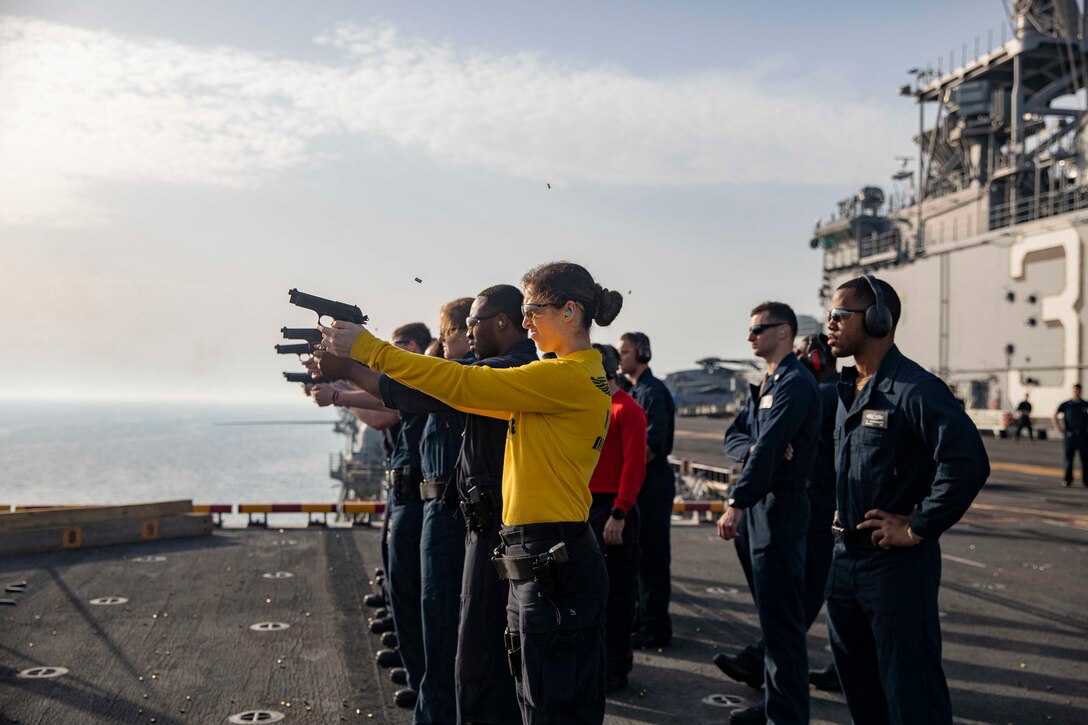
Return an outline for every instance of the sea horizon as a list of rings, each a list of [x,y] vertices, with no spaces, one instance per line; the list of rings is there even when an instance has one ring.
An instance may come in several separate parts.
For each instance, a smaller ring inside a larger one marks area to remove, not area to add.
[[[71,401],[7,399],[0,405],[0,505],[44,505],[111,504],[188,498],[197,503],[236,503],[246,501],[336,501],[340,485],[329,476],[330,457],[346,449],[347,437],[334,433],[335,411],[319,408],[300,397],[295,401],[237,401],[85,400]]]

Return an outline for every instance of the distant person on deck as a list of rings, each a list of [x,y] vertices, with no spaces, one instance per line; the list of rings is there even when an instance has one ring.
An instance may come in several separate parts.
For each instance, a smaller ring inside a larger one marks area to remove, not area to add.
[[[1020,438],[1021,431],[1026,428],[1029,441],[1033,442],[1034,440],[1031,418],[1033,407],[1029,400],[1029,394],[1025,393],[1024,400],[1018,404],[1017,408],[1018,418],[1014,439],[1018,442]]]
[[[675,420],[675,404],[671,394],[663,382],[654,376],[649,366],[652,355],[649,337],[640,331],[622,334],[619,351],[621,371],[627,375],[633,384],[630,393],[647,414],[646,476],[638,498],[640,518],[640,542],[641,558],[638,575],[639,599],[636,617],[637,630],[632,636],[632,646],[637,649],[670,646],[672,633],[669,605],[671,594],[671,562],[670,529],[675,486],[674,474],[668,462],[673,447]]]
[[[589,521],[605,559],[609,580],[609,591],[605,617],[606,693],[626,689],[633,662],[631,635],[637,597],[637,577],[639,552],[639,509],[636,503],[646,472],[646,415],[636,401],[618,386],[619,353],[610,345],[597,344],[593,347],[600,352],[612,400],[609,429],[598,462],[589,483],[592,499]]]
[[[1063,435],[1064,468],[1063,477],[1063,486],[1068,487],[1072,486],[1074,455],[1079,452],[1082,470],[1082,484],[1088,487],[1088,402],[1081,398],[1082,388],[1081,383],[1075,383],[1072,388],[1072,398],[1062,403],[1052,417],[1053,426]]]

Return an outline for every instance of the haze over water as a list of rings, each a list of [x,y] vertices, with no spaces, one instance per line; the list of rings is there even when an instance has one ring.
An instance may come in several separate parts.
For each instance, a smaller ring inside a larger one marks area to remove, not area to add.
[[[339,484],[328,476],[329,454],[343,449],[346,438],[333,432],[334,411],[318,409],[299,395],[297,403],[243,404],[100,402],[69,403],[12,401],[0,402],[0,505],[114,503],[188,498],[200,503],[335,501]],[[233,421],[328,421],[328,425],[216,425]]]

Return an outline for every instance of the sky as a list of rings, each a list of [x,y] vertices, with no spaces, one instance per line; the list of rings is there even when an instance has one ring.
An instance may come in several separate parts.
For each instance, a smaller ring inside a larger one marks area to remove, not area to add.
[[[286,303],[289,288],[359,305],[380,337],[404,322],[422,320],[435,328],[440,305],[498,283],[517,284],[529,267],[563,258],[584,264],[601,284],[625,294],[624,309],[611,327],[593,331],[596,341],[615,342],[625,330],[645,331],[653,340],[655,373],[690,368],[700,357],[750,357],[745,337],[751,307],[767,298],[786,301],[800,313],[818,316],[821,257],[807,246],[814,222],[866,184],[890,187],[898,156],[912,156],[917,107],[895,93],[913,66],[935,65],[1000,35],[1005,10],[997,0],[814,3],[688,2],[356,2],[0,0],[0,325],[7,353],[0,357],[0,398],[276,400],[299,394],[279,373],[300,368],[293,358],[274,354],[280,327],[312,325],[316,316]]]

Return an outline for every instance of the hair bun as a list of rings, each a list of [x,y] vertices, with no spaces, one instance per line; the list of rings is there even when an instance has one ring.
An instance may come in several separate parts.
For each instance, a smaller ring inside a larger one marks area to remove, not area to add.
[[[616,291],[609,290],[598,285],[598,290],[593,318],[598,325],[605,326],[609,325],[618,315],[623,306],[623,298],[622,294]]]

